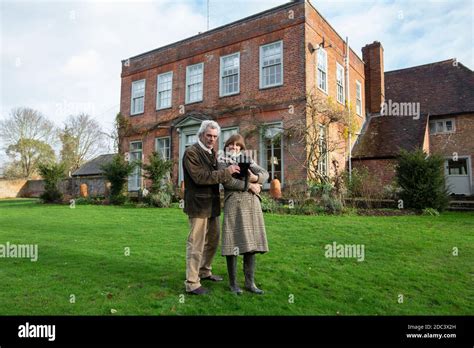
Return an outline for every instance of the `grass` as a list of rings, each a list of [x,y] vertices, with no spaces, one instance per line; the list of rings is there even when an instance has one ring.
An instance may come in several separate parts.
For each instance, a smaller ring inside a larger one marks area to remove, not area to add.
[[[262,296],[246,293],[239,297],[228,292],[225,259],[217,253],[214,263],[214,273],[226,276],[223,283],[206,283],[212,294],[205,296],[184,296],[185,260],[185,242],[188,231],[187,217],[178,209],[163,209],[80,205],[73,209],[68,206],[38,204],[34,199],[0,200],[0,244],[38,244],[39,260],[33,263],[28,259],[0,258],[0,315],[470,315],[474,314],[474,214],[449,212],[438,216],[400,216],[394,217],[265,215],[270,252],[257,257],[256,282],[267,293]],[[342,244],[364,244],[366,260],[359,262],[354,258],[326,258],[324,246],[335,242]],[[459,255],[453,256],[453,247],[458,247]],[[125,248],[130,248],[130,256],[125,256]],[[243,284],[243,275],[240,271],[238,280]],[[403,295],[403,303],[398,302],[399,294]],[[75,295],[75,303],[70,303],[71,295]]]

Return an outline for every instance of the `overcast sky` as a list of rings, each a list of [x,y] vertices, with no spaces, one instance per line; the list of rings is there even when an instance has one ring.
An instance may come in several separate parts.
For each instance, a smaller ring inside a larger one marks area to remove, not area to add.
[[[207,0],[101,1],[20,1],[1,0],[0,34],[1,58],[0,65],[0,119],[6,118],[13,107],[30,107],[40,111],[59,126],[69,114],[89,113],[106,128],[111,128],[115,115],[119,111],[121,60],[205,31],[207,24]],[[351,47],[360,55],[363,46],[376,40],[382,42],[385,52],[385,71],[456,58],[472,70],[474,66],[473,30],[473,0],[385,0],[312,0],[313,4],[343,37],[349,36]],[[287,2],[287,0],[210,0],[210,29],[214,28]]]

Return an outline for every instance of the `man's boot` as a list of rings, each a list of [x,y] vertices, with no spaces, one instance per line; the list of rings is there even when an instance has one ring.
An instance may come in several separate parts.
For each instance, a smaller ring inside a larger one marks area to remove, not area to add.
[[[255,254],[244,254],[244,264],[245,284],[245,288],[249,291],[258,294],[263,294],[264,292],[256,287],[254,280],[255,264]]]
[[[237,284],[237,256],[226,256],[227,266],[229,278],[229,282],[230,290],[234,293],[238,295],[242,295],[242,291]]]

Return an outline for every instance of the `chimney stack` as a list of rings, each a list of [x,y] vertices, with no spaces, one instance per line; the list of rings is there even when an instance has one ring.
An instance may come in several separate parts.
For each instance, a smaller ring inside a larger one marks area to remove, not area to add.
[[[384,77],[383,48],[380,42],[375,41],[371,44],[369,44],[362,48],[363,60],[365,64],[365,89],[366,107],[369,113],[374,114],[378,114],[381,110],[381,106],[384,102],[385,98]]]

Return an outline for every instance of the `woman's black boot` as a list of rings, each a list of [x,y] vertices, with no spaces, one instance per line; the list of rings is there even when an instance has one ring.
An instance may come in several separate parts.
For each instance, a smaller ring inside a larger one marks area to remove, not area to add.
[[[234,293],[240,295],[242,294],[242,291],[237,284],[237,256],[226,256],[227,266],[229,278],[229,282],[230,290]]]
[[[257,288],[254,281],[255,265],[255,254],[244,254],[244,264],[245,284],[245,288],[249,291],[258,294],[262,294],[265,292],[262,290]]]

